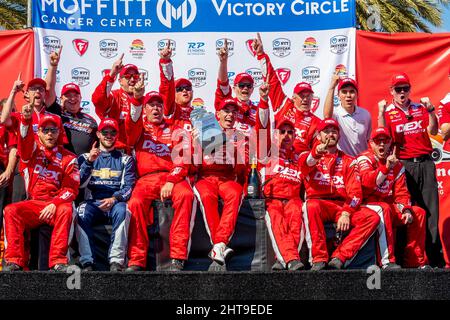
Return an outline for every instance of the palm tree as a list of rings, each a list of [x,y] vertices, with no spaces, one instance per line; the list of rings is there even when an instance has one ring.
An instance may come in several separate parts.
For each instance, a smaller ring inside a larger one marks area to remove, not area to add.
[[[21,29],[25,27],[27,23],[27,0],[18,0],[14,1],[4,0],[0,0],[0,26],[6,29]]]
[[[449,6],[450,0],[356,0],[357,28],[364,30],[391,32],[430,32],[430,25],[437,27],[442,26],[442,6]]]

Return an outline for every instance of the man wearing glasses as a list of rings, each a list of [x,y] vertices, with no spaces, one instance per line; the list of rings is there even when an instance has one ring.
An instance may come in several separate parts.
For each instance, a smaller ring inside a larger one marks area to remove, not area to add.
[[[83,270],[91,271],[95,268],[93,233],[92,227],[96,224],[112,223],[112,230],[109,254],[110,271],[122,271],[125,265],[130,217],[126,204],[130,197],[135,181],[135,167],[133,158],[115,149],[119,129],[116,119],[107,118],[101,121],[97,135],[99,142],[99,147],[94,143],[89,153],[85,153],[77,159],[80,166],[80,187],[87,187],[86,200],[78,208],[77,228],[76,232],[79,245],[80,260]]]
[[[145,89],[143,74],[139,74],[138,67],[132,64],[123,65],[123,60],[124,54],[122,54],[117,61],[115,61],[110,71],[104,77],[101,82],[96,88],[92,96],[92,101],[95,107],[95,111],[100,119],[109,118],[117,119],[119,124],[119,135],[116,148],[128,150],[126,143],[126,135],[124,125],[124,120],[129,112],[132,105],[139,106],[142,104],[142,99]],[[115,80],[118,75],[120,88],[112,91]]]
[[[80,179],[77,161],[75,155],[63,148],[58,142],[62,126],[60,118],[54,115],[45,115],[40,118],[38,126],[37,139],[31,130],[32,122],[32,109],[24,107],[23,112],[20,118],[19,143],[18,149],[21,156],[20,162],[24,168],[23,172],[25,179],[27,192],[29,200],[22,201],[7,206],[4,211],[5,231],[7,245],[5,253],[6,265],[4,271],[15,271],[24,269],[28,260],[24,252],[24,232],[44,224],[48,224],[54,227],[52,234],[49,258],[49,266],[52,270],[66,272],[68,260],[67,256],[73,218],[73,201],[77,195]]]
[[[427,97],[421,98],[420,103],[415,103],[410,100],[411,85],[409,77],[403,72],[392,76],[390,91],[393,98],[392,103],[386,107],[387,103],[385,100],[379,102],[379,126],[386,126],[389,130],[396,148],[396,155],[405,167],[406,173],[406,181],[413,203],[426,210],[427,216],[427,238],[426,243],[427,253],[431,266],[442,266],[443,261],[438,227],[439,213],[439,204],[435,165],[430,155],[433,150],[430,139],[429,134],[434,135],[438,134],[438,122],[435,112],[435,108]]]

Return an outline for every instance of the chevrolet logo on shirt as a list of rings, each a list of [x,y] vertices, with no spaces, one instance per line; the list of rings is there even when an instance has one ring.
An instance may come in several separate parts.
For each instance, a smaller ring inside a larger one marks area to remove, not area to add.
[[[109,179],[114,177],[118,177],[121,175],[121,171],[116,171],[112,170],[109,168],[103,168],[99,170],[93,170],[92,175],[92,176],[97,177],[98,177],[101,179]]]

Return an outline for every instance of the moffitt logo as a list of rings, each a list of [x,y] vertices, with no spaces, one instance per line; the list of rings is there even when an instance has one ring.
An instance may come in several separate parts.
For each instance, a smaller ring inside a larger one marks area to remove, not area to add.
[[[348,47],[348,40],[347,36],[341,35],[337,35],[339,36],[335,36],[330,39],[330,51],[333,53],[337,54],[341,54],[347,51]]]
[[[275,70],[279,80],[284,85],[289,81],[291,74],[291,70],[287,68],[279,68]]]
[[[305,39],[303,46],[303,51],[307,57],[308,56],[311,57],[315,57],[319,49],[316,39],[313,37],[309,37]]]
[[[254,81],[254,87],[259,87],[263,82],[263,77],[262,72],[260,69],[256,68],[250,68],[244,71],[247,73],[252,76],[252,77]]]
[[[302,79],[306,82],[311,83],[309,84],[314,85],[320,82],[320,69],[316,67],[312,66],[309,66],[302,69]]]
[[[112,58],[117,56],[118,52],[118,43],[116,40],[110,39],[104,39],[99,42],[100,55],[105,58]]]
[[[232,56],[234,53],[234,41],[230,39],[227,39],[228,47],[228,57]],[[216,54],[222,48],[223,48],[225,41],[225,39],[221,38],[223,39],[220,39],[216,40]]]
[[[187,53],[189,55],[205,55],[206,53],[206,43],[204,42],[188,42]]]
[[[347,74],[347,69],[345,65],[341,64],[340,64],[336,66],[335,71],[339,76],[346,76]]]
[[[172,51],[172,56],[173,58],[176,54],[176,43],[174,40],[170,39],[162,39],[158,41],[158,53],[160,52],[167,46],[168,42],[169,40],[170,42],[170,48]]]
[[[206,83],[206,77],[207,73],[206,70],[199,68],[193,68],[188,71],[188,78],[196,89],[197,88],[204,86]]]
[[[273,54],[278,57],[285,57],[291,54],[291,42],[289,39],[283,38],[278,38],[274,40],[273,41],[272,43],[273,47]]]
[[[143,56],[146,51],[144,45],[143,41],[139,39],[134,39],[136,40],[133,40],[130,46],[130,52],[134,58],[138,59],[142,59]]]
[[[90,80],[90,71],[87,69],[82,67],[78,67],[71,70],[71,72],[72,82],[76,83],[81,87],[83,87],[88,85]]]
[[[250,39],[246,41],[246,46],[249,52],[252,56],[255,56],[256,55],[256,51],[254,50],[253,45],[254,39]]]
[[[182,4],[178,7],[174,7],[169,0],[158,0],[157,7],[157,16],[161,23],[168,28],[172,28],[172,18],[175,20],[179,20],[181,17],[182,23],[182,27],[183,29],[189,26],[195,19],[197,12],[196,0],[184,0]]]
[[[47,36],[43,37],[43,44],[44,52],[48,54],[52,54],[50,53],[56,51],[61,47],[61,40],[58,38],[54,36]]]
[[[89,41],[84,39],[74,39],[72,42],[73,46],[75,50],[79,56],[83,56],[86,52],[88,48],[89,45]]]

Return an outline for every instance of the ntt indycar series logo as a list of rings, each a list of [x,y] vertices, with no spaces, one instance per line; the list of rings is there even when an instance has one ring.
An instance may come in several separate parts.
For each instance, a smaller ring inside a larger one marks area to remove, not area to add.
[[[71,76],[72,82],[76,83],[81,87],[83,87],[89,85],[90,81],[90,71],[87,69],[82,67],[78,67],[71,70]]]
[[[231,57],[234,53],[234,41],[230,39],[227,39],[228,53],[228,57]],[[224,38],[216,40],[216,52],[217,54],[219,50],[224,47],[225,41],[225,39]]]
[[[193,68],[188,71],[188,78],[191,82],[193,86],[193,87],[198,88],[203,86],[206,85],[206,77],[207,73],[205,69],[199,68]]]
[[[311,66],[309,66],[302,69],[302,77],[303,81],[310,83],[312,85],[314,85],[320,82],[320,69],[317,67]]]
[[[160,52],[167,46],[168,42],[169,40],[170,42],[170,49],[172,49],[172,56],[173,58],[176,54],[176,43],[174,40],[170,39],[162,39],[158,41],[158,53]]]
[[[280,38],[273,40],[272,45],[273,43],[273,54],[278,57],[282,58],[288,56],[291,52],[291,42],[289,39],[283,38]]]
[[[343,35],[337,35],[339,36],[335,36],[330,39],[330,51],[333,53],[338,54],[342,54],[348,50],[348,37]]]
[[[116,40],[110,39],[104,39],[99,42],[99,45],[100,55],[105,58],[113,58],[117,56],[118,52],[118,43]]]
[[[58,51],[61,46],[61,40],[58,38],[54,36],[47,36],[43,37],[43,48],[45,53],[47,54],[51,54],[51,52]]]
[[[252,77],[254,81],[254,87],[260,87],[263,82],[263,75],[261,70],[257,68],[250,68],[246,70],[245,71],[245,72],[252,76]]]

